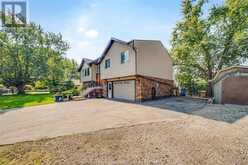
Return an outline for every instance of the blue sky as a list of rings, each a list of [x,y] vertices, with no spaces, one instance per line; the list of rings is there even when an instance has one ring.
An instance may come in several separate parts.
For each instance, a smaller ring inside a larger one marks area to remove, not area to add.
[[[67,54],[67,57],[76,59],[79,62],[84,57],[95,59],[100,56],[110,38],[113,37],[123,40],[140,39],[146,39],[161,40],[166,47],[170,47],[171,32],[175,26],[176,22],[180,20],[181,16],[181,0],[28,0],[29,4],[29,19],[41,25],[45,31],[59,32],[63,34],[65,40],[66,40],[70,43],[71,47]],[[221,2],[223,0],[210,0],[210,5]]]

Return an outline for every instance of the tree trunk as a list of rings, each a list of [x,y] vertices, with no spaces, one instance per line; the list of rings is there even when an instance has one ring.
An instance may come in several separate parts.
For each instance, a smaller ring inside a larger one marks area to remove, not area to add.
[[[25,85],[23,84],[19,84],[15,87],[17,88],[17,92],[18,96],[20,94],[25,94],[25,89],[24,91]]]
[[[209,98],[213,96],[212,87],[212,82],[209,82],[209,81],[213,79],[213,73],[211,69],[208,70],[208,90],[207,94]]]

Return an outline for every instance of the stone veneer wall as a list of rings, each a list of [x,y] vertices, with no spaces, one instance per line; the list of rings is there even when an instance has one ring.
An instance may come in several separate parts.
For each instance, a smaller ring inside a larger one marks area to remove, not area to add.
[[[154,87],[156,90],[156,97],[161,97],[170,96],[172,95],[173,81],[174,80],[168,80],[156,78],[149,77],[145,76],[141,76],[137,75],[135,79],[136,81],[136,101],[143,101],[152,99],[152,88]],[[103,96],[106,97],[107,97],[107,80],[101,80],[101,83],[103,87]],[[126,78],[128,78],[127,76]]]
[[[107,80],[101,80],[101,85],[103,88],[103,97],[107,98]]]
[[[173,81],[171,80],[167,80],[156,78],[149,77],[143,76],[138,76],[136,79],[136,100],[139,101],[143,101],[152,99],[152,88],[154,87],[156,90],[156,96],[157,98],[161,97],[170,96],[172,95]]]

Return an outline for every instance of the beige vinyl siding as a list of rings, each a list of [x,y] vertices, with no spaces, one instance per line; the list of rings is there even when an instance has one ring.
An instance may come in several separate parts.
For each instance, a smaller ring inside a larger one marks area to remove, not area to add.
[[[166,50],[160,41],[135,41],[135,45],[137,52],[137,74],[147,76],[154,77],[171,80],[173,79],[173,72],[171,56],[170,58],[167,50]]]
[[[107,54],[102,61],[100,65],[101,69],[101,79],[108,79],[113,78],[126,76],[135,75],[135,55],[134,51],[131,47],[127,45],[121,44],[115,42],[110,49]],[[125,52],[123,51],[128,51],[129,53],[129,58],[128,62],[121,64],[121,52]],[[110,59],[110,68],[105,69],[105,61],[106,59]]]
[[[94,82],[95,80],[96,82],[96,75],[97,67],[94,63],[91,67],[91,74],[92,72],[91,77]]]
[[[81,70],[81,82],[96,81],[96,67],[97,66],[93,65],[90,67],[89,65],[85,63]],[[89,76],[84,76],[83,70],[89,68],[90,72]]]

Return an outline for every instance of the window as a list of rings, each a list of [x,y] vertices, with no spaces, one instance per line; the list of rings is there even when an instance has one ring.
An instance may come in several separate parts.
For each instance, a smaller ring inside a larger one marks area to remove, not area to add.
[[[110,65],[110,59],[106,59],[105,62],[105,69],[110,68],[111,63]]]
[[[121,52],[121,64],[127,63],[129,59],[129,52],[127,51],[123,52]]]
[[[84,78],[85,77],[86,77],[90,75],[90,68],[87,68],[82,70]]]

